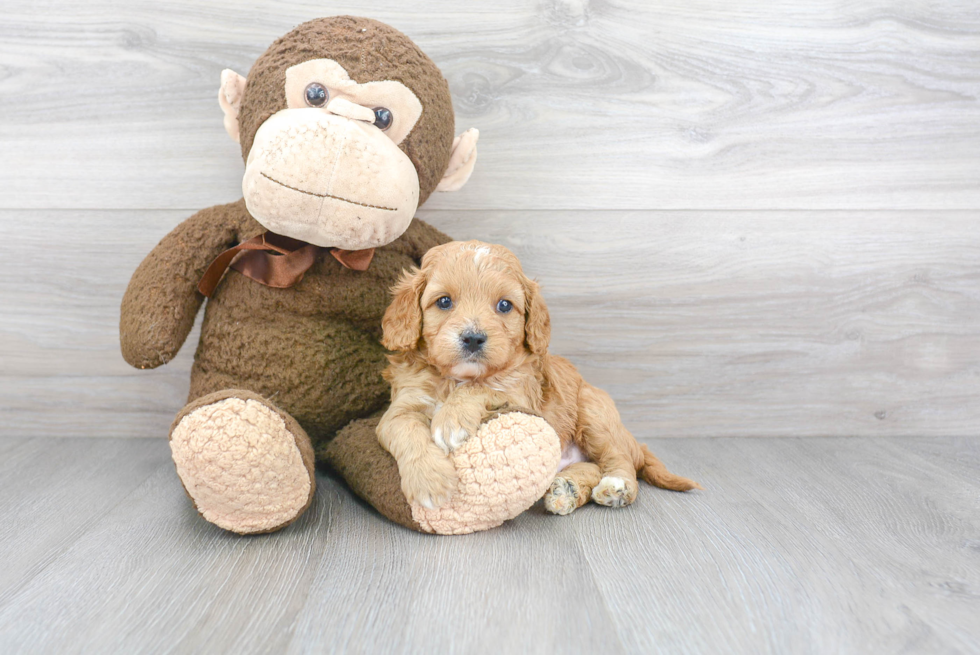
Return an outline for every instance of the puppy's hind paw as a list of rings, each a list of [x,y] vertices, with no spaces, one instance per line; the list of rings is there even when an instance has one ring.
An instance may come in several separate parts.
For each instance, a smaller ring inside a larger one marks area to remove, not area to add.
[[[609,507],[623,507],[629,505],[635,500],[637,492],[637,486],[634,481],[632,491],[627,481],[621,478],[612,476],[607,476],[602,478],[598,485],[592,489],[592,501],[598,504]]]
[[[544,505],[547,511],[554,514],[561,515],[566,515],[572,513],[578,506],[578,499],[577,501],[578,489],[576,483],[569,479],[562,477],[556,477],[544,497]]]

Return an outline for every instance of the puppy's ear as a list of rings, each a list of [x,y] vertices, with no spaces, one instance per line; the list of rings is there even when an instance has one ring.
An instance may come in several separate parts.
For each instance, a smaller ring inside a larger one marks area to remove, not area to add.
[[[528,278],[525,282],[525,342],[530,351],[535,354],[542,354],[546,352],[550,341],[550,315],[547,307],[541,295],[539,285]]]
[[[390,351],[407,351],[417,349],[421,333],[422,312],[420,303],[422,293],[425,287],[425,278],[421,270],[414,268],[410,271],[406,271],[393,289],[394,299],[385,312],[382,323],[383,331],[382,345]]]

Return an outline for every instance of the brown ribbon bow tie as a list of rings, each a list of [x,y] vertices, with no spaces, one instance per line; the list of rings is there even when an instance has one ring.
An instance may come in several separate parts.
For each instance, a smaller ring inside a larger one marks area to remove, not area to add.
[[[266,232],[221,253],[211,263],[198,284],[198,291],[210,298],[226,270],[230,267],[257,282],[275,288],[288,288],[298,283],[314,262],[319,251],[326,250],[344,266],[351,270],[366,271],[374,255],[374,248],[354,251],[335,248],[324,248],[288,237],[270,232]]]

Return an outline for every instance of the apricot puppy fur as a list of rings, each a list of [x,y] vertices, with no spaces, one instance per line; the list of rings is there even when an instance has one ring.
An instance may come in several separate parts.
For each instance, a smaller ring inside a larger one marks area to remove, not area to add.
[[[587,384],[568,360],[548,353],[551,319],[536,282],[526,277],[515,254],[502,246],[472,241],[446,243],[427,251],[420,268],[406,272],[394,289],[394,299],[383,317],[383,345],[393,352],[384,375],[392,384],[392,402],[377,428],[380,442],[397,460],[406,499],[434,508],[447,501],[456,487],[455,469],[447,455],[471,436],[491,413],[506,408],[524,409],[543,416],[560,436],[563,453],[576,461],[558,474],[545,497],[545,507],[555,514],[568,514],[591,499],[602,506],[619,507],[633,503],[638,493],[637,473],[648,483],[666,489],[684,491],[702,487],[693,481],[673,474],[624,427],[612,399],[603,391]]]

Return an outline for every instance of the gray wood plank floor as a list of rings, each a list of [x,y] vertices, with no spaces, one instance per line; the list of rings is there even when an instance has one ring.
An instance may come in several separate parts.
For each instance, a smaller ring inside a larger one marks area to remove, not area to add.
[[[552,517],[537,507],[497,530],[464,537],[422,536],[390,524],[358,502],[336,481],[321,473],[315,503],[299,522],[277,534],[242,539],[199,520],[181,491],[164,440],[38,438],[0,441],[0,653],[332,652],[434,652],[933,653],[980,652],[980,439],[974,438],[681,439],[647,441],[674,469],[703,481],[707,491],[678,495],[643,486],[638,502],[626,511],[588,506],[569,517]]]

